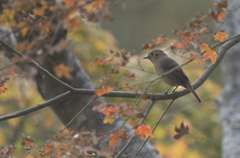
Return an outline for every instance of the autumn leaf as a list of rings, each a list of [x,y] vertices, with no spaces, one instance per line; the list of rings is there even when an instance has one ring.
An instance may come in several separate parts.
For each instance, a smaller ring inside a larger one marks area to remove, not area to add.
[[[21,145],[27,145],[33,142],[34,142],[34,141],[33,137],[29,136],[25,136],[23,133],[23,136],[21,140]]]
[[[109,115],[107,115],[104,119],[103,123],[106,124],[108,123],[111,124],[114,122],[115,115],[113,114]]]
[[[106,93],[106,89],[99,89],[99,91],[98,89],[93,97],[95,96],[99,97]]]
[[[228,38],[229,37],[228,34],[227,34],[222,31],[219,32],[214,35],[214,40],[224,41],[223,40],[225,39],[223,38]]]
[[[217,18],[219,23],[220,21],[221,23],[222,19],[226,16],[226,13],[225,12],[221,12],[218,16]]]
[[[99,60],[97,57],[96,61],[91,65],[94,67],[98,65],[103,65],[104,63],[103,59],[100,58]]]
[[[186,44],[188,43],[191,38],[188,36],[184,38],[181,43],[181,47],[179,48],[181,48]]]
[[[61,64],[59,65],[54,67],[54,71],[57,77],[61,78],[62,77],[70,78],[71,77],[70,72],[70,68],[64,65],[65,64]]]
[[[206,58],[204,59],[208,59],[211,58],[212,63],[214,64],[216,61],[216,57],[217,53],[213,50],[205,43],[199,45],[201,52],[205,52],[203,56]]]
[[[153,45],[154,44],[148,43],[147,43],[143,45],[142,48],[144,51],[147,51],[151,49]]]
[[[180,128],[175,127],[175,130],[177,134],[175,135],[174,136],[175,139],[179,139],[183,136],[189,134],[189,128],[186,124],[186,127],[183,122],[182,122],[180,126]]]
[[[123,129],[122,129],[119,131],[115,134],[114,133],[110,141],[109,142],[109,149],[116,146],[118,138],[121,138],[125,140],[128,140],[128,138],[126,137],[128,133],[128,131]]]
[[[142,140],[147,136],[150,136],[154,138],[154,136],[152,132],[151,127],[146,125],[140,125],[142,126],[138,126],[138,127],[135,131],[133,135],[133,137],[137,135],[138,134],[139,134]]]
[[[111,106],[110,107],[104,108],[102,111],[103,114],[108,115],[115,113],[116,113],[119,111]]]
[[[18,76],[16,73],[12,72],[9,73],[10,76],[14,76],[14,77]]]
[[[156,39],[155,44],[158,44],[162,42],[162,41],[166,41],[167,39],[163,36],[164,37],[160,37]]]

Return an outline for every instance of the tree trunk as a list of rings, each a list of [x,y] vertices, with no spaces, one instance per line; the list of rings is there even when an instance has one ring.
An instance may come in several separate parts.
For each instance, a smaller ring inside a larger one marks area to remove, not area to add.
[[[240,147],[239,149],[240,143],[240,99],[239,94],[240,96],[240,86],[239,82],[240,78],[240,49],[239,44],[234,47],[228,51],[226,55],[226,59],[221,65],[223,83],[223,87],[222,94],[218,97],[219,111],[219,121],[222,127],[223,136],[222,147],[222,158],[238,158],[240,155]],[[223,20],[224,24],[217,25],[218,31],[221,29],[224,29],[226,33],[230,36],[240,33],[240,9],[239,11],[240,1],[238,0],[228,0],[229,5],[228,6],[228,12],[225,19]]]

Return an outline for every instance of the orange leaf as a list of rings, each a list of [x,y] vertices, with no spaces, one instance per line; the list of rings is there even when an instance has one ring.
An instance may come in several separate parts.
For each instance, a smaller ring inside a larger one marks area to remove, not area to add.
[[[95,96],[99,97],[106,93],[106,89],[99,89],[99,91],[98,89],[93,97]]]
[[[206,58],[204,59],[208,59],[211,58],[212,63],[214,64],[216,61],[216,57],[217,53],[213,50],[205,43],[204,43],[200,45],[199,45],[201,52],[205,52],[203,56]]]
[[[2,93],[6,92],[4,91],[8,89],[4,87],[0,87],[0,92]]]
[[[221,23],[222,19],[226,16],[226,13],[222,11],[218,16],[217,18],[219,23],[220,21]]]
[[[15,76],[14,77],[18,76],[16,73],[12,72],[8,74],[11,76]]]
[[[142,140],[148,135],[154,138],[154,136],[152,132],[151,127],[146,125],[140,125],[142,126],[138,126],[138,127],[135,131],[133,135],[133,136],[137,136],[135,135],[139,134]]]
[[[109,115],[107,115],[104,119],[103,123],[106,124],[108,123],[111,124],[114,122],[115,115],[113,114]]]
[[[62,77],[70,78],[71,77],[70,72],[70,68],[64,65],[65,64],[61,64],[59,65],[54,67],[54,71],[57,77],[61,78]]]
[[[111,139],[109,142],[109,150],[111,147],[115,147],[117,143],[117,139],[120,138],[120,137],[124,131],[122,128],[121,130],[116,133]]]
[[[182,47],[189,42],[190,38],[190,36],[189,38],[188,36],[184,38],[181,43],[181,47]]]
[[[50,22],[49,21],[47,22],[43,22],[39,24],[45,31],[49,32]]]
[[[156,39],[155,44],[158,44],[167,39],[164,37],[159,37],[161,38],[157,38],[157,41]]]
[[[103,65],[104,63],[103,59],[99,58],[101,59],[96,59],[96,61],[91,65],[94,67],[98,65]]]
[[[228,34],[227,34],[222,31],[219,32],[214,35],[214,40],[224,41],[223,40],[225,39],[223,38],[228,38],[229,37]]]
[[[118,112],[118,110],[110,106],[111,107],[104,108],[102,111],[103,114],[108,115]]]

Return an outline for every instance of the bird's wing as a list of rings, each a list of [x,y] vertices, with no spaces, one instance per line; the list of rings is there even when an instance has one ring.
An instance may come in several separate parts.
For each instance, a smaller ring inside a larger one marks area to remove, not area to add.
[[[186,89],[186,84],[188,83],[184,83],[187,81],[190,85],[191,83],[186,74],[182,69],[183,68],[179,68],[175,70],[167,75],[167,77],[173,80],[174,80],[180,85],[184,86]],[[165,59],[160,61],[160,65],[164,72],[167,72],[172,69],[179,66],[179,64],[174,60],[168,57],[166,58]]]

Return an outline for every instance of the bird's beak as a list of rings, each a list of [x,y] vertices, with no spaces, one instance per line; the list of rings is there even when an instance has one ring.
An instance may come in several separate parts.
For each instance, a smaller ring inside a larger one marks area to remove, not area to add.
[[[147,55],[146,57],[143,57],[143,59],[149,59]]]

